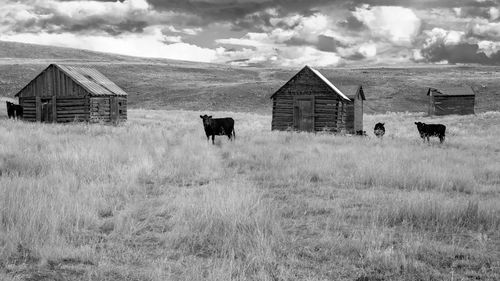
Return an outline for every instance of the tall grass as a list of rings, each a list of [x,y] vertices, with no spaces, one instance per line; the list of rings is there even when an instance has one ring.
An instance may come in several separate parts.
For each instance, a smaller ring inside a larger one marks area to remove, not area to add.
[[[366,115],[365,125],[370,137],[360,137],[269,131],[270,117],[264,115],[215,112],[214,116],[230,115],[236,119],[237,138],[233,143],[222,137],[217,138],[215,146],[206,141],[198,112],[130,110],[130,121],[119,126],[76,124],[33,124],[2,119],[0,126],[0,278],[15,278],[25,268],[45,268],[69,279],[86,280],[117,279],[162,280],[166,279],[199,280],[290,280],[354,279],[364,274],[393,279],[412,279],[448,278],[454,261],[437,263],[438,259],[467,255],[467,264],[458,274],[465,278],[466,272],[473,271],[484,277],[495,278],[500,275],[491,262],[500,255],[494,248],[500,240],[496,235],[500,227],[499,181],[500,169],[494,156],[500,149],[499,113],[487,113],[466,117],[453,116],[430,120],[418,114]],[[447,140],[443,145],[434,140],[429,145],[422,142],[413,123],[417,120],[446,123],[448,129]],[[376,122],[386,122],[387,133],[382,140],[373,137],[370,130]],[[481,251],[466,250],[471,245],[481,245]],[[340,264],[336,270],[329,268],[330,264]]]

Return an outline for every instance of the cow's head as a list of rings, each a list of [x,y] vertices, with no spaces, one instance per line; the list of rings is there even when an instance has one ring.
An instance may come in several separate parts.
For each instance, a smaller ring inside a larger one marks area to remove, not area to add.
[[[384,128],[385,123],[377,123],[374,128],[374,130],[384,130],[385,132],[385,126]]]
[[[205,127],[209,127],[211,123],[212,117],[213,116],[202,115],[204,116],[200,115],[200,117],[203,121],[204,128]]]

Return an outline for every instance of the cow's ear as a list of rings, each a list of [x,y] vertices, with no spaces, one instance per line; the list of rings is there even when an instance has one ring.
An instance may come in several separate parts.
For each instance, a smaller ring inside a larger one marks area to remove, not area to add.
[[[382,123],[380,124],[385,125],[385,123]]]
[[[200,118],[203,119],[203,117],[204,116],[200,115]]]
[[[418,122],[413,122],[417,125],[418,125]]]
[[[212,116],[208,116],[208,118],[212,118]]]

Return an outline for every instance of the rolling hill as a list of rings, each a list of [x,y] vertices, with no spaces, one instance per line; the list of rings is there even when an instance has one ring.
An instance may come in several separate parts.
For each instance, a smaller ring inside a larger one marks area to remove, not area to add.
[[[247,67],[239,67],[217,64],[200,63],[160,59],[140,58],[72,49],[10,42],[0,42],[0,96],[11,97],[50,63],[62,63],[72,65],[88,65],[96,68],[129,93],[129,103],[131,108],[204,110],[211,111],[234,111],[268,113],[272,110],[268,97],[300,69],[286,69]],[[365,113],[377,113],[390,111],[417,112],[426,110],[425,88],[430,85],[470,85],[477,91],[476,112],[500,110],[500,96],[497,91],[500,85],[500,73],[498,67],[473,66],[425,66],[416,68],[335,68],[321,69],[322,73],[336,85],[363,84],[367,97]]]

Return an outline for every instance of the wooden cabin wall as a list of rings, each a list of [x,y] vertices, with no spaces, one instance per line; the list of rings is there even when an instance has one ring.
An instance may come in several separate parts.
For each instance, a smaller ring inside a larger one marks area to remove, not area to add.
[[[434,110],[433,115],[445,115],[454,114],[463,115],[474,114],[474,110],[475,98],[474,96],[433,96],[433,106]]]
[[[354,133],[356,133],[359,131],[363,131],[363,100],[360,98],[356,98],[354,101]]]
[[[56,118],[57,122],[89,121],[89,97],[67,96],[65,97],[56,97]]]
[[[355,106],[354,102],[345,102],[345,120],[343,117],[344,128],[346,132],[351,134],[355,133],[354,123],[355,119]]]
[[[337,132],[338,130],[337,123],[339,102],[336,96],[330,95],[326,96],[315,96],[315,112],[314,110],[315,117],[315,131],[328,131]]]
[[[57,68],[52,66],[45,70],[38,76],[33,80],[19,93],[19,97],[49,97],[54,96],[58,97],[75,96],[84,96],[88,94],[86,90],[82,87],[76,83],[69,77]]]
[[[35,122],[36,120],[36,101],[35,97],[20,97],[19,99],[19,103],[23,108],[23,120]]]
[[[294,123],[293,115],[294,111],[294,103],[293,96],[284,96],[282,97],[274,98],[273,101],[272,125],[272,130],[287,130],[291,128],[293,129]]]
[[[127,119],[127,97],[117,97],[118,103],[118,109],[119,113],[118,115],[119,121],[126,121]]]
[[[104,96],[106,97],[91,97],[90,100],[90,122],[110,122],[110,101],[109,96]]]

